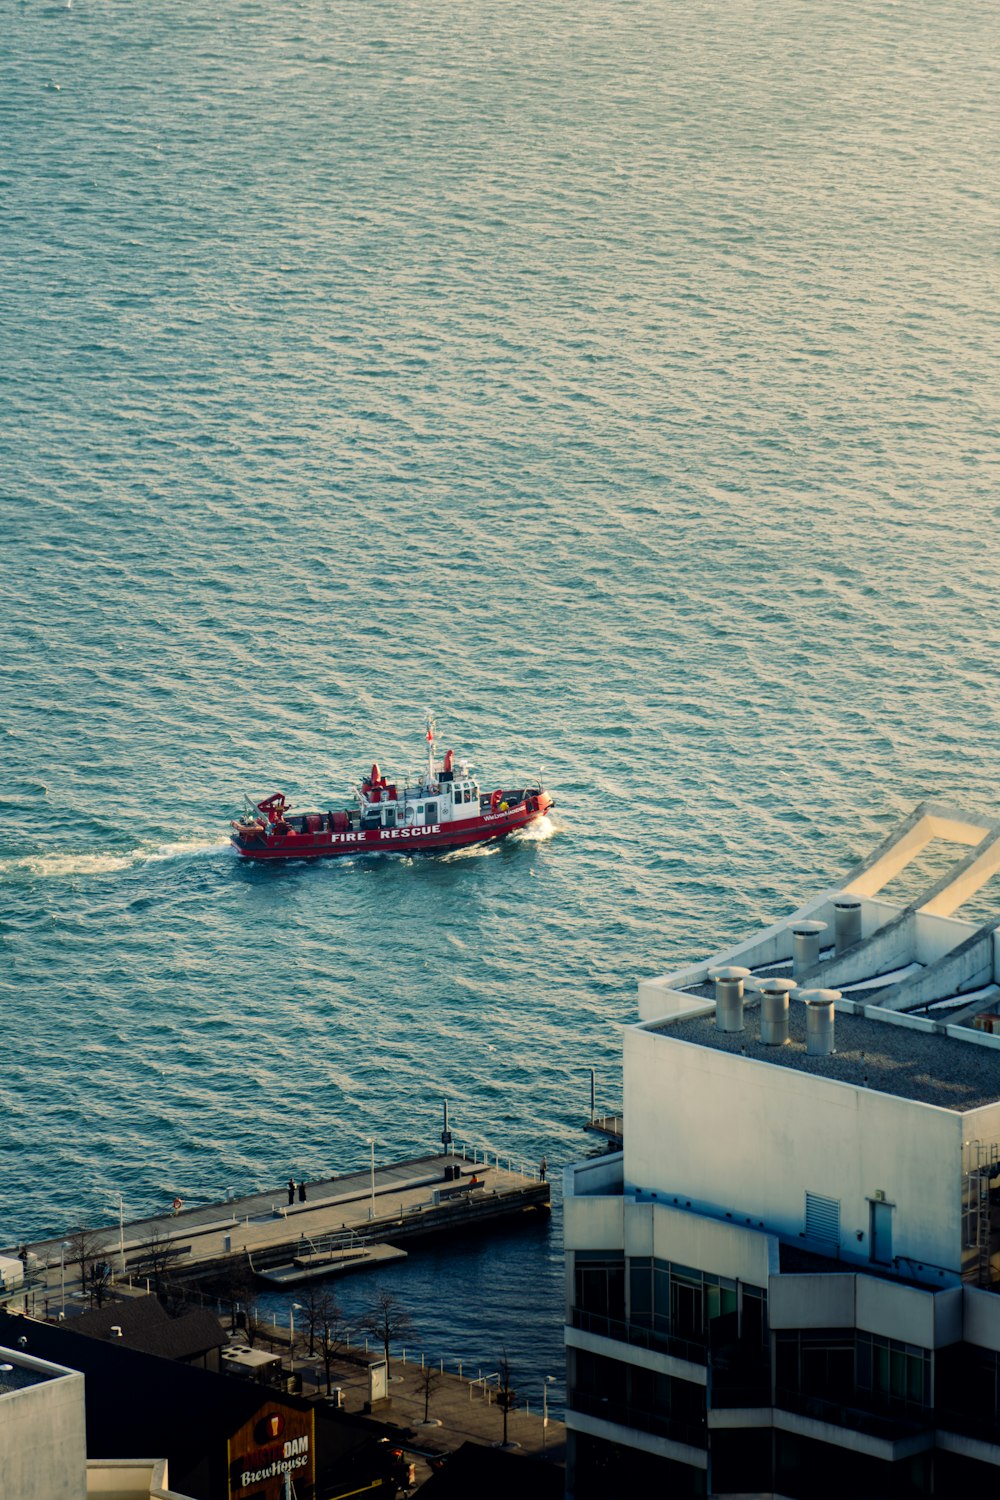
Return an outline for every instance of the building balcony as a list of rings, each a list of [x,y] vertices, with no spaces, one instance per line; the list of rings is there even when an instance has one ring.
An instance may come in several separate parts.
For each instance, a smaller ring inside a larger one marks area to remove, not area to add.
[[[774,1399],[774,1425],[892,1462],[934,1446],[933,1414],[928,1409],[920,1413],[882,1413],[871,1410],[856,1399],[851,1403],[826,1399],[779,1387]]]
[[[664,1354],[683,1361],[705,1367],[708,1362],[708,1348],[703,1344],[666,1334],[634,1324],[573,1308],[571,1313],[573,1327],[585,1332],[649,1351]]]
[[[597,1395],[576,1390],[570,1392],[569,1411],[596,1418],[612,1425],[652,1434],[686,1446],[703,1450],[707,1449],[707,1427],[705,1422],[684,1420],[663,1412],[650,1412],[633,1404],[613,1400]]]
[[[1000,1421],[995,1417],[989,1417],[951,1410],[943,1410],[939,1408],[934,1413],[933,1419],[939,1432],[973,1439],[981,1443],[1000,1449]]]

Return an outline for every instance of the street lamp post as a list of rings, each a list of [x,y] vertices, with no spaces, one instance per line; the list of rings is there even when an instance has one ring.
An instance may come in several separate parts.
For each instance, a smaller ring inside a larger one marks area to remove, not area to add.
[[[302,1304],[292,1302],[290,1309],[289,1321],[290,1327],[290,1346],[293,1346],[294,1336],[293,1322],[292,1315],[294,1311],[307,1312],[306,1307]],[[294,1350],[292,1349],[292,1355],[294,1358]]]
[[[66,1289],[65,1276],[65,1256],[68,1246],[66,1242],[61,1243],[61,1258],[60,1262],[61,1272],[61,1317],[65,1318]]]
[[[375,1142],[374,1138],[367,1138],[371,1151],[371,1196],[369,1217],[372,1221],[375,1217]]]
[[[556,1380],[554,1376],[549,1375],[544,1378],[543,1389],[543,1422],[542,1445],[544,1451],[548,1422],[548,1389],[550,1384]]]
[[[119,1220],[121,1273],[123,1280],[125,1275],[124,1221],[123,1220],[123,1195],[119,1192],[117,1196],[119,1201]]]

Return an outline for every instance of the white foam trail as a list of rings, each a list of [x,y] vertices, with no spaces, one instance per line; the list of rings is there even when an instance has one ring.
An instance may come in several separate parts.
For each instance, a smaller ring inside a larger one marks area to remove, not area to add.
[[[58,878],[81,874],[86,875],[107,873],[130,868],[134,861],[133,855],[47,855],[10,862],[12,868],[26,869],[32,874],[50,878]]]
[[[452,862],[459,859],[465,859],[477,857],[486,857],[494,855],[499,851],[499,842],[472,845],[446,852],[441,857],[443,862]]]
[[[43,878],[64,878],[79,875],[97,875],[122,871],[146,863],[162,862],[172,859],[202,857],[229,849],[229,840],[209,842],[201,840],[185,840],[149,848],[141,848],[122,853],[92,854],[53,854],[36,856],[10,862],[7,869],[22,870]]]
[[[524,828],[515,831],[510,835],[511,839],[520,842],[543,842],[548,840],[565,829],[565,825],[557,821],[547,813]]]
[[[220,841],[187,840],[171,843],[149,851],[137,851],[136,862],[156,862],[177,858],[207,856],[230,848],[229,839]]]

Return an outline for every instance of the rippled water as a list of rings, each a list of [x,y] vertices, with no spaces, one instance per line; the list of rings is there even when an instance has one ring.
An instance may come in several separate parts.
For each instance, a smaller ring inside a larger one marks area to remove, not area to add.
[[[25,3],[5,5],[0,74],[0,493],[3,511],[0,892],[5,1038],[0,1239],[8,1242],[106,1215],[118,1190],[133,1213],[365,1162],[371,1133],[387,1158],[432,1148],[446,1097],[462,1137],[558,1165],[582,1153],[592,1066],[605,1104],[616,1103],[620,1025],[633,1016],[635,980],[744,932],[836,875],[924,795],[994,809],[997,730],[998,82],[992,6],[564,2],[454,5],[221,2],[211,8]],[[391,770],[418,763],[425,706],[489,786],[543,767],[559,807],[546,836],[473,855],[247,869],[226,848],[227,822],[244,790],[335,803],[374,756]],[[532,1379],[559,1366],[559,1234],[397,1271],[430,1345],[488,1363],[502,1332]]]

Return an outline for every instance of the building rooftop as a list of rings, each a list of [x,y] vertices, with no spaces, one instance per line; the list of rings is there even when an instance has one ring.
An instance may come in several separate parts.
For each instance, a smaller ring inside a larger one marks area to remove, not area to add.
[[[909,1099],[965,1113],[1000,1098],[1000,1051],[969,1045],[961,1040],[860,1014],[837,1014],[835,1020],[835,1052],[831,1055],[807,1056],[805,1005],[795,1001],[793,992],[789,1008],[789,1042],[781,1047],[760,1042],[759,1003],[746,1005],[744,1031],[725,1032],[717,1029],[714,1012],[686,1019],[677,1019],[658,1028],[678,1040]]]
[[[123,1301],[116,1301],[73,1318],[66,1326],[75,1332],[110,1341],[144,1352],[178,1360],[189,1360],[226,1344],[227,1336],[215,1314],[206,1309],[187,1310],[175,1318],[170,1316],[154,1294]]]
[[[35,1358],[25,1357],[21,1351],[4,1347],[0,1339],[0,1400],[7,1395],[54,1380],[60,1379],[74,1372]]]
[[[784,919],[708,959],[639,986],[641,1025],[680,1040],[963,1113],[1000,1100],[1000,918],[983,906],[983,890],[1000,870],[1000,821],[927,802],[915,809],[872,854],[849,871],[842,884],[825,890]],[[784,1046],[761,1044],[759,988],[765,979],[782,979],[789,991],[789,1040]],[[824,991],[835,1004],[835,1052],[814,1056],[806,1053],[806,1007],[796,998],[808,991]],[[732,985],[738,981],[745,989],[745,1029],[725,1032],[715,1026],[716,975],[728,968],[732,978],[718,990],[727,1006],[734,1003]],[[885,892],[902,888],[903,900],[888,900]],[[977,921],[965,920],[959,912],[976,910]]]

